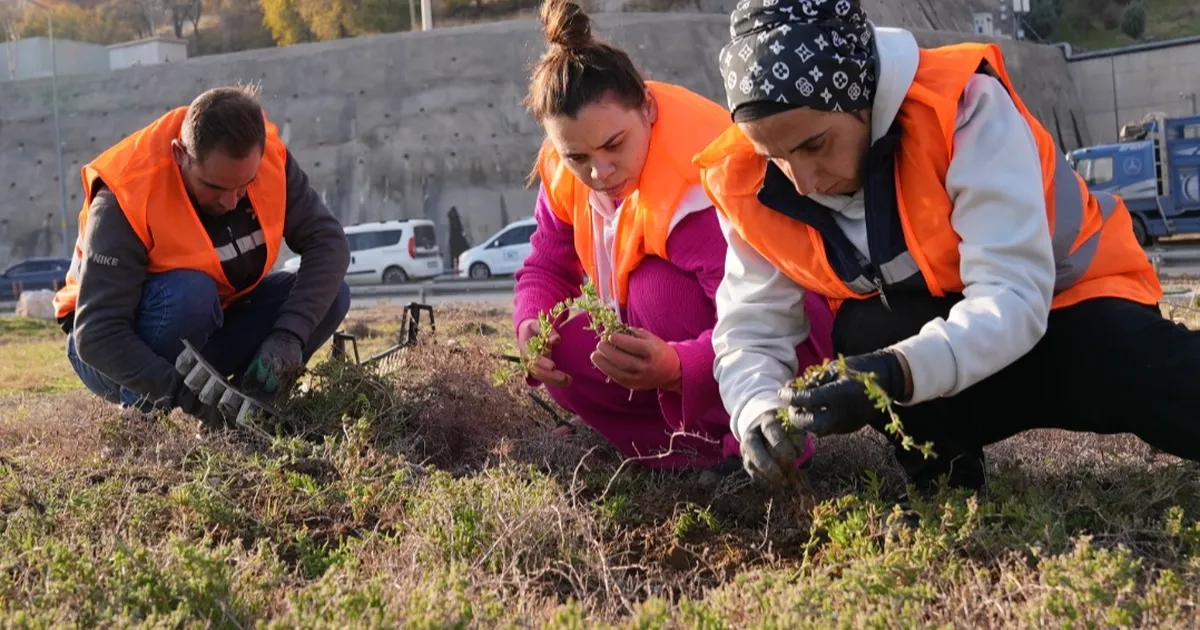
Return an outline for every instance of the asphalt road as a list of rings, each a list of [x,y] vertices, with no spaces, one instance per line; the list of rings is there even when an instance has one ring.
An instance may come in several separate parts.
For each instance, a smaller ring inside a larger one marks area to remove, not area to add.
[[[371,285],[351,287],[352,308],[384,302],[392,302],[403,304],[415,301],[431,304],[462,302],[511,303],[514,280],[510,277],[476,281],[443,276],[437,279],[398,285]],[[11,315],[15,309],[17,302],[13,300],[0,300],[0,315]]]
[[[352,286],[352,308],[367,308],[382,304],[392,304],[403,305],[413,301],[417,301],[434,305],[460,303],[484,303],[494,305],[507,305],[512,303],[513,278],[509,277],[478,281],[462,279],[450,276],[445,276],[436,279],[400,285]],[[1160,274],[1167,283],[1175,279],[1182,281],[1200,282],[1200,238],[1166,240],[1148,249],[1146,253],[1158,262]],[[12,314],[16,305],[16,301],[0,301],[0,316]]]
[[[462,293],[439,293],[426,296],[423,302],[435,307],[445,304],[468,303],[479,303],[497,306],[504,306],[511,305],[514,293],[510,290],[475,291]],[[387,296],[352,296],[351,309],[363,309],[378,306],[394,305],[399,308],[415,300],[417,296],[409,295]]]

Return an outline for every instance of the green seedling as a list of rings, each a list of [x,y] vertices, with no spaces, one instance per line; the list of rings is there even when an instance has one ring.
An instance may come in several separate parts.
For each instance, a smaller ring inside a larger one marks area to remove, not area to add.
[[[554,329],[554,323],[568,308],[566,302],[559,302],[548,312],[541,312],[538,317],[539,325],[538,333],[527,342],[526,351],[518,363],[505,365],[498,368],[493,375],[494,385],[500,387],[511,379],[525,376],[530,373],[536,361],[549,350],[550,336]]]
[[[581,287],[581,296],[570,301],[570,309],[579,312],[585,312],[589,315],[590,323],[587,329],[598,333],[601,341],[608,342],[614,333],[631,334],[632,329],[620,321],[617,312],[602,301],[599,296],[593,282],[590,280]]]
[[[632,329],[620,321],[617,312],[602,301],[593,282],[589,279],[581,288],[581,293],[579,297],[567,299],[555,305],[549,312],[539,313],[539,332],[527,342],[526,350],[519,363],[503,366],[497,369],[493,377],[494,383],[498,387],[513,378],[524,377],[530,373],[537,360],[549,351],[549,340],[555,324],[564,313],[568,313],[568,320],[582,313],[588,313],[590,322],[586,329],[597,333],[601,340],[607,342],[616,333],[631,334]]]
[[[886,431],[899,439],[904,450],[917,450],[927,459],[935,457],[932,441],[918,445],[913,438],[904,432],[902,423],[894,409],[892,400],[875,379],[874,372],[862,372],[849,368],[843,356],[839,355],[836,364],[828,359],[821,364],[811,366],[801,375],[792,382],[791,387],[800,389],[812,387],[823,380],[839,373],[862,383],[868,396],[874,403],[876,408],[887,414],[890,420],[885,427]],[[793,428],[791,420],[788,416],[786,407],[781,407],[776,413],[787,429]]]

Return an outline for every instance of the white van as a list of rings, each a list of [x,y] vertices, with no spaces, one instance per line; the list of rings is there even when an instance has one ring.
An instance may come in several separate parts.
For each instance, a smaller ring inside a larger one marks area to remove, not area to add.
[[[426,219],[409,219],[384,221],[352,225],[344,228],[348,240],[351,257],[345,281],[351,285],[387,284],[400,284],[416,279],[424,279],[439,276],[444,273],[444,266],[433,222]],[[300,255],[285,262],[284,270],[294,272],[299,269]]]
[[[532,249],[530,239],[536,228],[536,220],[531,217],[510,223],[482,243],[463,252],[456,261],[456,271],[461,278],[484,279],[497,275],[512,275],[520,268]]]

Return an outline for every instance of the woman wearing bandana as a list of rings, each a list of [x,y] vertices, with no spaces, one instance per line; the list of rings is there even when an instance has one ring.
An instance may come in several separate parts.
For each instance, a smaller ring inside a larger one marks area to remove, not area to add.
[[[834,349],[856,371],[870,373],[894,401],[906,432],[918,442],[932,441],[937,457],[925,460],[917,451],[894,450],[910,481],[923,493],[945,473],[953,486],[979,488],[984,484],[982,447],[1027,429],[1049,427],[1104,433],[1130,432],[1170,454],[1200,460],[1200,424],[1193,419],[1200,404],[1200,339],[1164,318],[1158,309],[1161,285],[1133,233],[1130,215],[1118,197],[1089,192],[1012,87],[998,46],[976,43],[921,50],[909,31],[874,27],[851,0],[744,0],[731,15],[731,42],[720,51],[719,65],[735,125],[697,156],[705,188],[719,209],[730,252],[717,301],[719,317],[713,336],[716,374],[751,476],[775,480],[802,436],[848,433],[869,425],[881,430],[887,419],[867,398],[863,384],[839,374],[801,390],[782,387],[795,370],[787,350],[803,339],[805,314],[795,307],[808,291],[824,294],[835,304]],[[775,417],[780,406],[795,420],[789,433]]]
[[[712,205],[703,192],[692,158],[730,125],[726,109],[678,86],[643,80],[625,52],[591,38],[588,16],[570,0],[549,0],[540,10],[550,46],[533,70],[527,104],[547,133],[534,173],[541,179],[531,253],[516,277],[514,320],[521,354],[539,329],[538,316],[562,300],[578,295],[586,274],[601,296],[634,331],[600,343],[585,314],[557,323],[548,354],[539,358],[530,376],[531,384],[544,383],[554,400],[607,438],[624,454],[654,468],[717,467],[722,471],[739,470],[738,448],[713,375],[712,327],[716,320],[714,294],[721,279],[726,246]],[[791,349],[791,360],[807,366],[830,356],[832,315],[823,297],[799,301],[812,335]],[[811,441],[792,460],[806,461],[811,453]]]

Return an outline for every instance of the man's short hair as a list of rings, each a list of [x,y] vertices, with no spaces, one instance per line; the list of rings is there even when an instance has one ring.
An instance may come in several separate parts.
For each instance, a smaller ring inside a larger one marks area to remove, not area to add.
[[[252,85],[238,85],[210,89],[199,95],[189,106],[180,133],[180,139],[190,155],[202,163],[212,150],[220,149],[234,159],[242,159],[249,155],[253,149],[265,150],[266,132],[263,110],[259,101],[257,88]]]

